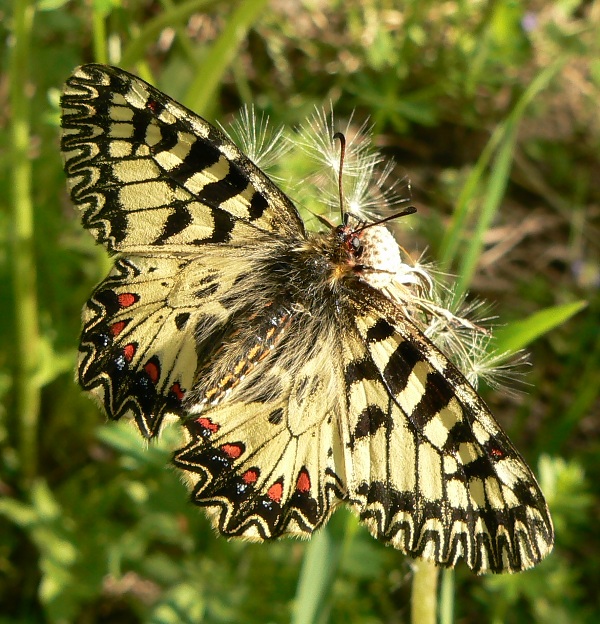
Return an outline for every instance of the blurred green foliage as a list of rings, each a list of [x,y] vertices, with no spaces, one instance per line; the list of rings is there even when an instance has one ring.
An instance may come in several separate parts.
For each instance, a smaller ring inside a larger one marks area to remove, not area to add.
[[[251,622],[305,622],[394,623],[409,621],[411,563],[400,554],[375,542],[347,511],[337,512],[326,532],[310,543],[287,541],[264,545],[229,542],[214,535],[202,513],[192,506],[178,475],[167,467],[178,437],[174,428],[149,448],[128,423],[110,424],[73,383],[81,306],[110,263],[81,226],[66,194],[58,141],[58,100],[62,82],[81,62],[110,62],[135,72],[210,119],[224,120],[244,101],[252,100],[277,123],[298,124],[317,106],[332,104],[338,118],[371,119],[381,148],[396,159],[411,182],[412,202],[420,208],[408,248],[442,259],[463,285],[494,302],[496,311],[510,323],[500,333],[504,345],[533,343],[527,393],[514,400],[489,391],[485,398],[538,475],[556,524],[556,551],[535,569],[520,575],[478,578],[461,566],[455,572],[455,618],[461,622],[599,622],[600,536],[598,530],[600,475],[600,301],[599,52],[600,4],[574,0],[538,3],[455,1],[242,2],[97,0],[91,3],[42,0],[33,5],[17,0],[0,4],[0,33],[5,46],[0,62],[0,400],[0,622]],[[33,276],[36,288],[23,288]]]

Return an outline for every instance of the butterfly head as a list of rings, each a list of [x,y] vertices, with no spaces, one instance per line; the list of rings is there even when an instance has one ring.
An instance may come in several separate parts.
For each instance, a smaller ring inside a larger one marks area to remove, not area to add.
[[[334,236],[339,245],[342,255],[345,255],[350,260],[358,261],[362,255],[364,249],[362,239],[362,230],[351,227],[346,223],[345,223],[334,228]],[[348,219],[345,219],[347,223]]]
[[[335,228],[334,234],[339,246],[339,256],[346,265],[358,277],[377,289],[386,288],[398,273],[402,273],[403,264],[399,247],[393,236],[384,225],[374,225],[365,229],[364,224],[359,227],[351,226],[346,218],[346,223]]]

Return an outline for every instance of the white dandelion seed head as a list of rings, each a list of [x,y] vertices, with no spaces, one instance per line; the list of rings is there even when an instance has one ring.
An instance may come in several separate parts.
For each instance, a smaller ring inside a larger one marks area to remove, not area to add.
[[[511,354],[498,352],[494,347],[491,323],[494,317],[490,316],[488,307],[480,300],[467,300],[465,296],[460,297],[440,279],[441,275],[432,264],[420,261],[412,262],[407,254],[394,277],[382,290],[401,307],[406,315],[440,350],[448,355],[454,364],[465,376],[474,389],[483,381],[490,386],[509,395],[517,395],[514,385],[522,380],[527,359],[524,353]]]
[[[305,123],[301,124],[296,135],[292,139],[310,158],[325,168],[324,173],[332,178],[337,185],[340,166],[340,144],[333,136],[340,131],[346,138],[346,149],[343,172],[344,177],[365,176],[364,166],[371,170],[376,163],[381,162],[382,158],[371,148],[372,136],[372,129],[367,122],[356,128],[352,122],[352,115],[345,125],[336,123],[333,113],[316,107],[314,112]]]
[[[373,222],[389,216],[409,201],[410,186],[405,177],[396,175],[396,163],[392,160],[387,160],[374,148],[372,140],[372,126],[367,122],[357,125],[352,116],[344,123],[338,123],[330,110],[316,107],[312,115],[293,132],[288,133],[281,128],[273,128],[265,114],[257,111],[254,106],[245,106],[236,120],[223,130],[258,167],[264,170],[298,200],[299,204],[321,214],[335,214],[350,213],[365,222]],[[344,207],[340,206],[339,186],[340,168],[340,142],[333,136],[340,131],[346,138],[344,159],[341,174],[344,199]],[[298,171],[299,152],[307,162],[297,179],[283,172]]]
[[[311,117],[300,127],[298,132],[292,139],[318,166],[317,174],[307,181],[318,191],[322,203],[328,211],[340,213],[340,201],[338,188],[341,162],[340,155],[340,142],[333,137],[339,131],[346,137],[345,151],[341,175],[345,203],[343,210],[366,222],[376,221],[389,215],[394,210],[408,201],[409,186],[404,178],[394,179],[395,162],[387,161],[372,145],[372,127],[366,122],[357,127],[352,116],[345,124],[336,122],[332,113],[317,108]]]
[[[284,127],[274,127],[270,124],[269,117],[263,112],[257,112],[253,104],[242,108],[238,116],[226,127],[220,127],[228,136],[248,157],[257,167],[267,172],[274,178],[273,170],[293,147],[284,139]]]

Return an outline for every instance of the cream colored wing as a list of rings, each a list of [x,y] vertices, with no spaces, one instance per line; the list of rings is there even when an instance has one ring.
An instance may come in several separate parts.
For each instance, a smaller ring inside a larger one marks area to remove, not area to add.
[[[264,372],[263,387],[269,390],[262,399],[247,403],[231,400],[202,411],[198,416],[183,423],[188,444],[176,453],[174,460],[176,466],[184,471],[192,489],[192,501],[205,508],[215,528],[224,535],[259,541],[287,535],[308,536],[327,520],[345,493],[344,461],[338,419],[330,397],[322,395],[330,380],[321,355],[307,353],[302,366],[295,368],[293,376],[289,369],[273,366]],[[326,353],[329,345],[326,341],[319,345]]]
[[[142,80],[118,68],[100,65],[84,65],[67,80],[62,98],[62,149],[71,197],[82,213],[83,225],[112,252],[145,253],[149,247],[171,254],[177,252],[190,253],[200,245],[231,242],[253,236],[257,231],[304,236],[304,226],[293,204],[223,133],[194,113]]]
[[[352,506],[373,535],[412,556],[420,557],[444,566],[454,566],[461,557],[476,572],[513,572],[532,567],[551,551],[553,540],[553,528],[545,500],[531,471],[492,416],[484,402],[440,351],[382,297],[375,313],[372,300],[358,301],[355,320],[356,333],[346,348],[345,374],[348,400],[348,426],[342,446],[346,449],[346,468],[349,498]]]
[[[166,414],[182,414],[182,400],[186,391],[191,387],[199,358],[209,357],[215,347],[211,338],[216,339],[229,318],[229,311],[218,301],[231,285],[232,276],[195,256],[170,257],[150,255],[135,255],[119,259],[106,279],[97,287],[84,308],[78,370],[79,383],[101,401],[111,419],[132,416],[145,436],[150,437],[157,433]]]
[[[71,197],[81,212],[83,225],[110,251],[122,254],[111,273],[97,289],[84,308],[78,375],[81,385],[101,401],[111,419],[132,416],[145,436],[155,436],[166,413],[182,413],[182,397],[192,384],[199,360],[210,357],[232,314],[241,312],[234,300],[226,306],[228,289],[249,271],[244,254],[222,253],[224,247],[243,249],[260,241],[266,244],[286,235],[295,240],[304,238],[304,226],[289,199],[215,127],[142,80],[118,68],[88,64],[78,69],[67,81],[62,98],[62,149]]]

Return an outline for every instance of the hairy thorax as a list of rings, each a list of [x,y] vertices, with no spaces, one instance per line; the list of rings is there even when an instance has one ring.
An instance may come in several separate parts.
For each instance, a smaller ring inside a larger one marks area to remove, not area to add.
[[[358,232],[346,225],[335,227],[324,233],[313,233],[303,240],[257,239],[256,244],[238,255],[229,250],[228,259],[230,270],[221,262],[222,279],[229,284],[223,296],[215,295],[221,314],[216,316],[213,324],[199,325],[196,333],[199,366],[195,376],[194,386],[186,398],[188,409],[195,414],[234,394],[242,401],[275,400],[282,389],[277,378],[277,371],[286,371],[291,379],[301,374],[302,363],[320,358],[320,351],[333,362],[336,358],[335,350],[340,343],[338,334],[345,325],[345,316],[350,314],[349,297],[358,290],[382,287],[392,279],[400,258],[398,247],[390,233],[384,227],[374,226]],[[334,383],[332,379],[319,379],[314,381],[321,388]],[[312,389],[301,386],[304,395],[310,396]],[[229,273],[239,276],[233,283],[228,279]]]

